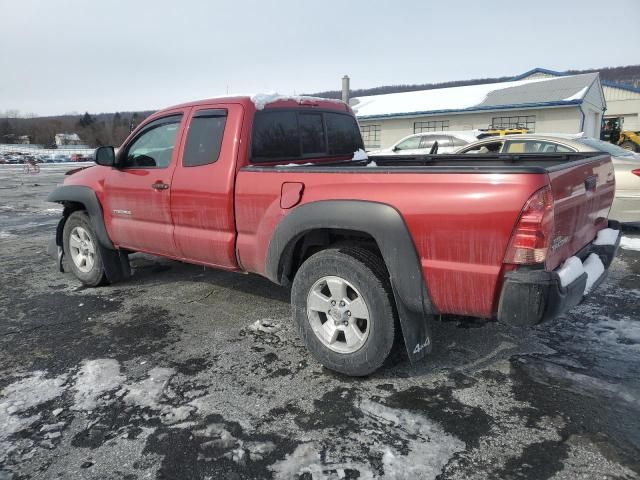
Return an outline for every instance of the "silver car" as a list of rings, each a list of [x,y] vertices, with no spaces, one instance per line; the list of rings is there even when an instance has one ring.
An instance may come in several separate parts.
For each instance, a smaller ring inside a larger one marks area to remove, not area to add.
[[[424,132],[410,135],[403,138],[398,141],[389,148],[373,150],[368,152],[368,156],[409,155],[423,155],[429,153],[435,142],[438,142],[438,153],[452,153],[459,147],[477,140],[477,135],[480,131],[440,131],[436,132]]]
[[[574,135],[560,134],[525,134],[521,135],[510,135],[506,137],[492,137],[477,141],[457,149],[455,153],[477,154],[488,153],[561,153],[599,151],[611,154],[616,178],[616,192],[614,202],[610,214],[610,218],[625,222],[640,222],[640,155],[607,142],[578,134]]]

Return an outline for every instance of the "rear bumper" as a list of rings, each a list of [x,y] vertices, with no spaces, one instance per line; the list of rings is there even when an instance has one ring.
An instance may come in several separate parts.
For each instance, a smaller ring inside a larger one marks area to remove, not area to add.
[[[597,245],[592,242],[586,246],[575,255],[583,262],[592,254],[597,254],[605,270],[594,280],[589,281],[587,273],[583,273],[568,284],[563,286],[557,269],[551,272],[539,269],[527,269],[521,268],[506,274],[499,303],[497,316],[499,321],[515,325],[534,325],[542,321],[550,320],[566,312],[580,303],[585,295],[585,288],[590,284],[589,293],[598,287],[606,278],[608,269],[616,255],[622,234],[619,232],[615,243],[610,245]],[[609,228],[620,231],[620,223],[613,221],[609,221]]]

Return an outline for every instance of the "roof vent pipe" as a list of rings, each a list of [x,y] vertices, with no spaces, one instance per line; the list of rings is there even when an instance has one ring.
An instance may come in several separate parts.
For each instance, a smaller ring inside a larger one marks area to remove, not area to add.
[[[348,104],[349,100],[350,83],[350,79],[348,75],[344,75],[342,78],[342,101]]]

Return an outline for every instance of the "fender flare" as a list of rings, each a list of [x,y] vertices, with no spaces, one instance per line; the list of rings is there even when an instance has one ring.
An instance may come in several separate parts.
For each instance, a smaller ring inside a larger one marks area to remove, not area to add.
[[[116,250],[111,240],[108,235],[104,221],[102,206],[95,192],[90,188],[85,186],[71,185],[65,185],[58,187],[49,194],[47,201],[57,203],[64,203],[65,201],[76,202],[84,205],[99,242],[104,247],[112,250]],[[61,245],[61,239],[56,234],[56,244]],[[61,225],[57,228],[61,232]],[[61,222],[62,227],[65,222]]]
[[[126,279],[132,275],[127,254],[116,249],[108,235],[104,221],[102,207],[96,194],[91,188],[85,186],[71,185],[59,186],[49,194],[47,201],[56,203],[75,202],[83,205],[88,215],[98,241],[98,246],[103,260],[103,264],[107,278],[112,283]],[[62,271],[63,241],[63,232],[65,223],[68,217],[67,213],[57,225],[55,242],[58,247],[58,262]]]
[[[317,229],[346,229],[364,232],[372,236],[378,245],[389,273],[396,305],[409,358],[413,362],[423,358],[431,349],[431,336],[426,317],[436,313],[430,298],[418,255],[412,237],[400,212],[390,205],[378,202],[355,200],[324,200],[301,205],[284,217],[275,230],[268,248],[265,271],[268,278],[278,284],[284,284],[283,269],[287,256],[292,254],[293,245],[307,232]]]

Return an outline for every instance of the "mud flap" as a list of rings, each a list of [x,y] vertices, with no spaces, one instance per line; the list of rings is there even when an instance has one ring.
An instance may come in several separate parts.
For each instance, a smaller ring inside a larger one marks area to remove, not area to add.
[[[98,245],[103,262],[103,267],[107,278],[110,283],[115,283],[126,279],[131,276],[131,272],[128,255],[117,250],[108,249],[100,244]]]
[[[428,316],[421,312],[408,309],[396,291],[395,287],[393,287],[394,295],[404,341],[408,356],[411,363],[415,363],[421,360],[432,351],[432,339],[430,329],[428,325]]]
[[[64,268],[63,264],[64,252],[63,248],[61,246],[57,245],[56,238],[51,238],[48,243],[47,248],[47,254],[52,257],[56,258],[59,272],[64,273]]]

